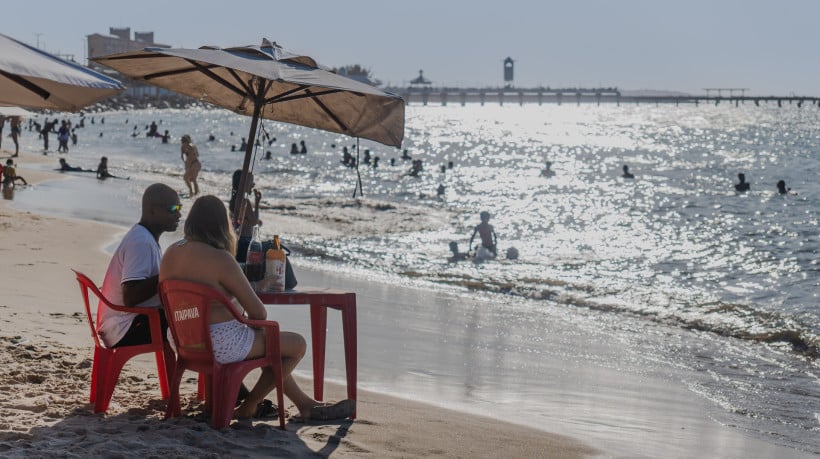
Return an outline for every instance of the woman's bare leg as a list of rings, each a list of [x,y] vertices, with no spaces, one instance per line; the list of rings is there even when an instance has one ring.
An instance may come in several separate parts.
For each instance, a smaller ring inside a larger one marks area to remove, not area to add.
[[[283,394],[295,404],[299,410],[301,416],[307,418],[310,414],[310,409],[318,403],[303,392],[296,383],[291,374],[306,352],[306,342],[301,335],[290,332],[280,332],[280,348],[282,356],[283,370]],[[259,379],[244,402],[235,410],[235,418],[245,418],[252,417],[255,413],[258,405],[275,387],[275,378],[271,367],[264,367]],[[257,330],[252,348],[247,359],[257,358],[265,354],[265,339],[263,331]]]

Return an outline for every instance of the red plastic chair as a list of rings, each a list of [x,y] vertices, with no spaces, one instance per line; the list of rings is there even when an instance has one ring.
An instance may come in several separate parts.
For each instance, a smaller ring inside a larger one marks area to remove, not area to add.
[[[226,295],[210,287],[199,283],[180,280],[165,280],[159,284],[159,293],[176,346],[177,361],[171,388],[171,394],[165,418],[180,416],[179,388],[184,370],[189,369],[200,373],[200,383],[205,379],[205,383],[210,389],[206,398],[206,410],[211,410],[212,428],[219,429],[228,426],[232,417],[241,382],[252,369],[271,366],[275,374],[280,429],[285,429],[285,413],[283,401],[283,375],[278,322],[246,319]],[[226,307],[239,322],[265,330],[266,344],[266,353],[264,357],[221,365],[214,359],[210,334],[210,306],[216,302]]]
[[[115,387],[124,364],[135,356],[146,353],[155,353],[157,364],[161,394],[163,399],[168,399],[169,395],[168,376],[173,371],[175,358],[173,351],[162,339],[159,310],[155,308],[131,307],[122,306],[113,304],[104,297],[94,282],[81,272],[72,269],[76,275],[84,301],[87,317],[95,347],[91,379],[90,402],[94,404],[94,412],[98,413],[107,411]],[[110,308],[118,311],[148,315],[150,331],[153,341],[149,344],[111,348],[106,348],[99,338],[94,317],[91,312],[91,308],[89,300],[89,290]]]

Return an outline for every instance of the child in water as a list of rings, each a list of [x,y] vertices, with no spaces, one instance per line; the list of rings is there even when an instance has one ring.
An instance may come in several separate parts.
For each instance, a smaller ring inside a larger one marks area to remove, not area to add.
[[[483,210],[480,214],[481,223],[476,226],[470,240],[469,247],[472,247],[473,240],[476,234],[480,235],[482,243],[480,247],[476,251],[476,259],[489,258],[495,258],[497,255],[497,250],[496,246],[497,242],[497,237],[495,232],[493,226],[489,224],[490,216],[489,212]]]

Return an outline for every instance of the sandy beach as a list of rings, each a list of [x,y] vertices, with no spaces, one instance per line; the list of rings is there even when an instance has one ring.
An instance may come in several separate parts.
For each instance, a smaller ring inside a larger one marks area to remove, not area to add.
[[[11,209],[6,199],[0,203],[0,224],[3,236],[0,258],[3,268],[4,292],[0,301],[0,365],[3,369],[0,381],[0,454],[7,457],[86,456],[147,457],[165,456],[232,457],[272,456],[281,457],[497,457],[502,450],[510,457],[582,457],[596,454],[595,449],[577,440],[484,417],[473,416],[360,390],[357,420],[318,425],[288,422],[286,433],[279,430],[273,420],[237,423],[221,431],[212,431],[190,396],[182,402],[190,402],[181,419],[162,421],[165,405],[159,394],[154,363],[150,357],[139,357],[125,366],[107,415],[94,415],[88,397],[93,346],[83,311],[78,287],[70,268],[78,269],[101,282],[109,258],[103,249],[116,241],[123,228],[103,223],[49,217]],[[33,184],[48,179],[60,179],[60,175],[21,166],[18,172]],[[185,379],[182,394],[195,393],[194,373]],[[325,398],[332,399],[344,395],[344,388],[330,385]],[[53,162],[53,158],[25,156],[19,163]]]
[[[360,370],[358,420],[316,425],[288,421],[286,433],[279,430],[273,419],[237,423],[221,431],[211,430],[194,398],[195,374],[187,374],[183,381],[183,417],[163,422],[165,402],[160,399],[153,359],[143,356],[125,366],[107,415],[93,415],[88,395],[93,348],[76,281],[70,269],[75,268],[101,283],[109,257],[107,252],[125,230],[122,226],[86,220],[48,216],[15,209],[7,199],[0,202],[0,224],[3,236],[0,258],[3,268],[3,294],[0,300],[0,430],[0,454],[11,457],[82,456],[149,457],[163,456],[248,457],[649,457],[809,457],[804,453],[757,440],[711,419],[703,403],[693,403],[693,395],[648,375],[628,376],[591,367],[580,358],[568,368],[556,360],[554,391],[556,413],[544,413],[544,424],[536,425],[494,415],[492,403],[520,403],[526,409],[526,393],[517,401],[491,401],[485,413],[469,413],[421,403],[414,393],[394,393],[397,397],[365,389],[374,386]],[[391,301],[405,309],[423,303],[435,304],[444,300],[403,287],[371,284],[336,274],[301,268],[299,275],[301,285],[345,285],[357,292],[360,304],[359,336],[368,335],[368,319],[361,314],[371,305]],[[45,171],[43,165],[53,163],[55,158],[26,155],[19,159],[18,173],[33,183],[63,179],[59,174]],[[569,323],[549,339],[578,353],[607,352],[607,343],[586,343],[586,337],[573,335]],[[326,390],[326,399],[342,398],[345,388],[331,384]],[[393,352],[406,352],[423,367],[423,357],[399,346]],[[300,365],[301,375],[310,374],[307,360]],[[364,336],[360,341],[360,360],[368,341]],[[336,331],[329,318],[329,343]],[[334,361],[329,349],[329,366]]]

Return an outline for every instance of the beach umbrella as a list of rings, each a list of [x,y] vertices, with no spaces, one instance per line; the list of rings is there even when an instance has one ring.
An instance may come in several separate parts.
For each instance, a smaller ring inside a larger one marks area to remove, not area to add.
[[[65,111],[77,111],[98,101],[117,94],[124,90],[120,82],[75,63],[70,62],[4,35],[0,33],[0,104],[12,105],[24,107]]]
[[[226,48],[207,46],[196,49],[152,48],[100,57],[91,60],[116,70],[130,77],[228,109],[234,112],[252,117],[239,188],[245,190],[259,118],[275,120],[371,140],[390,146],[400,147],[404,133],[404,101],[398,96],[321,68],[313,58],[290,52],[264,38],[261,45]],[[242,199],[238,217],[243,222],[244,203]],[[361,177],[357,185],[361,188]]]

